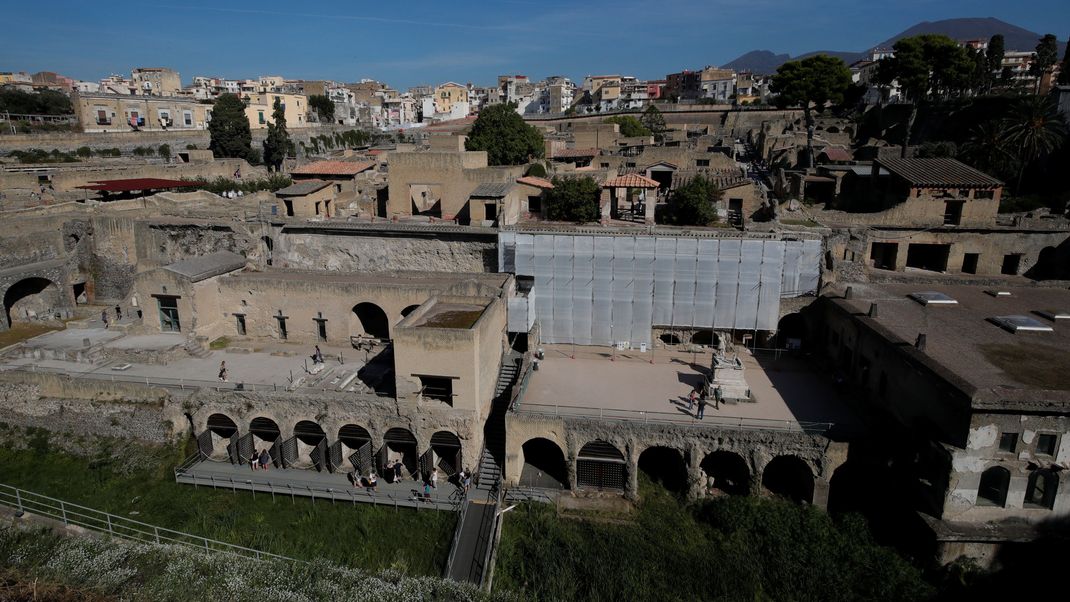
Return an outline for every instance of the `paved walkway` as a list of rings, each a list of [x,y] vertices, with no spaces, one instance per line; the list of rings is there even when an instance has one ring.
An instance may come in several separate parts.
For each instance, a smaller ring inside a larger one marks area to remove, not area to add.
[[[397,507],[424,508],[453,511],[458,509],[461,499],[454,495],[457,489],[450,483],[442,483],[430,493],[430,499],[422,499],[423,484],[407,478],[398,483],[388,483],[381,479],[375,490],[353,487],[348,481],[345,473],[320,472],[313,469],[274,469],[253,471],[248,465],[237,465],[224,461],[202,460],[189,467],[176,469],[176,481],[182,483],[282,496],[297,496],[341,502],[383,504]]]

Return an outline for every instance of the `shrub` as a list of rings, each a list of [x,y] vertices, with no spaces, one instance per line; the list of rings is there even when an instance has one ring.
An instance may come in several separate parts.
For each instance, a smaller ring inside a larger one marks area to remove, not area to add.
[[[80,146],[75,152],[79,157],[84,158],[89,158],[92,154],[92,149],[87,146]]]
[[[547,218],[551,220],[579,222],[590,222],[597,221],[600,216],[599,198],[601,190],[600,186],[589,176],[581,178],[553,178],[554,189],[545,192],[545,210]]]
[[[535,177],[545,178],[547,174],[546,168],[540,163],[534,163],[528,167],[525,175]]]

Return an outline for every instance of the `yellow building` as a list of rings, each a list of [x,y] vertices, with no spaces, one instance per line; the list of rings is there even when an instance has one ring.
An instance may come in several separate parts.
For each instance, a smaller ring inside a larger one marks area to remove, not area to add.
[[[119,132],[135,130],[146,131],[181,130],[206,130],[213,106],[200,103],[190,98],[151,96],[126,96],[110,94],[91,94],[74,92],[70,98],[79,123],[85,132]]]
[[[157,68],[136,68],[132,70],[132,79],[139,95],[164,96],[177,96],[182,89],[179,73],[169,68]]]
[[[310,127],[307,118],[308,106],[306,97],[301,95],[278,93],[262,93],[253,95],[244,94],[243,99],[247,102],[246,113],[251,129],[266,129],[268,124],[272,122],[273,107],[275,99],[279,99],[284,109],[287,128],[299,128]]]
[[[447,82],[435,88],[434,94],[435,108],[437,113],[450,113],[454,104],[468,101],[468,91],[466,87],[453,82]]]

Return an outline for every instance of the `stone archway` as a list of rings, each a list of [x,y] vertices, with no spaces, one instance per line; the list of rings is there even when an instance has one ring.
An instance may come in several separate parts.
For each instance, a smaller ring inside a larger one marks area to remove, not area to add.
[[[653,446],[646,449],[638,456],[638,470],[649,477],[652,482],[660,484],[670,491],[680,493],[687,491],[688,481],[687,467],[682,453],[676,449],[660,446]]]
[[[9,327],[20,319],[30,315],[47,315],[61,302],[61,294],[60,287],[53,281],[47,278],[34,276],[22,279],[11,285],[5,292],[3,301],[6,323]]]
[[[581,488],[603,490],[624,491],[627,483],[627,469],[624,454],[612,444],[602,440],[595,440],[584,445],[577,456],[577,485]]]
[[[544,438],[538,437],[529,440],[522,445],[522,466],[519,482],[520,486],[553,489],[569,489],[568,468],[563,451],[556,443]]]
[[[709,494],[748,495],[751,490],[751,477],[749,468],[745,459],[737,453],[725,450],[717,450],[705,456],[700,465],[702,470],[706,477],[706,481],[703,485],[705,491]]]
[[[380,339],[390,339],[390,324],[386,313],[380,306],[370,302],[362,302],[351,308],[355,323],[354,328],[350,330],[356,334],[361,334]]]
[[[410,305],[404,308],[401,312],[402,319],[408,316],[414,311],[420,307],[419,303],[418,304]]]
[[[771,494],[787,498],[798,503],[802,502],[813,503],[815,481],[812,469],[806,462],[796,456],[777,456],[764,469],[762,479],[762,487]]]

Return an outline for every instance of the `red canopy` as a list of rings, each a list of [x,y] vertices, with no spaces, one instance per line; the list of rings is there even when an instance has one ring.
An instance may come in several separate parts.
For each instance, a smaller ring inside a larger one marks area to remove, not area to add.
[[[125,192],[138,190],[142,191],[146,190],[195,187],[204,185],[204,182],[151,178],[135,178],[133,179],[123,179],[95,181],[91,184],[77,187],[83,189],[107,192]]]

